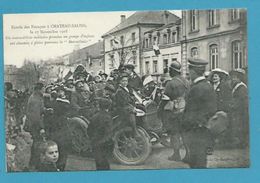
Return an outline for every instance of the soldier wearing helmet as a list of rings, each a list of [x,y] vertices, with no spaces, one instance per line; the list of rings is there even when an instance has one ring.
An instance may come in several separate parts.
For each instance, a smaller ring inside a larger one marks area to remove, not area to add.
[[[176,161],[180,161],[181,159],[179,151],[180,145],[180,122],[181,118],[185,105],[185,98],[187,93],[189,89],[189,83],[185,78],[181,76],[181,64],[177,61],[173,61],[169,68],[169,73],[171,77],[171,80],[167,82],[163,98],[159,106],[159,113],[163,122],[163,127],[167,130],[171,137],[171,143],[173,147],[174,153],[169,159],[170,160]]]

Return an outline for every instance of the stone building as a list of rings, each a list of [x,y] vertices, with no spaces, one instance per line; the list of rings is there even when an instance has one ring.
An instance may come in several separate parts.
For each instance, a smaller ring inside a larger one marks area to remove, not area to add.
[[[181,35],[181,19],[179,18],[174,22],[170,22],[162,27],[151,30],[144,33],[143,56],[143,73],[146,75],[153,75],[158,76],[166,72],[168,67],[173,61],[177,61],[181,62],[181,45],[180,41]],[[158,46],[160,54],[156,54],[153,48],[154,45]]]
[[[141,12],[137,12],[130,16],[131,17],[126,18],[125,15],[121,15],[121,23],[103,35],[102,37],[104,40],[104,48],[105,68],[105,72],[108,73],[112,70],[118,68],[120,64],[131,63],[135,65],[135,70],[138,74],[143,75],[143,64],[144,64],[142,60],[143,56],[143,47],[144,33],[151,30],[162,27],[170,22],[175,22],[180,18],[168,11],[143,11]]]
[[[196,57],[207,60],[209,63],[207,69],[211,70],[215,68],[221,68],[228,71],[238,68],[247,68],[247,31],[246,27],[247,23],[246,9],[215,9],[213,10],[186,10],[182,11],[182,41],[181,39],[182,47],[182,56],[183,74],[185,75],[187,71],[187,58],[192,57]]]

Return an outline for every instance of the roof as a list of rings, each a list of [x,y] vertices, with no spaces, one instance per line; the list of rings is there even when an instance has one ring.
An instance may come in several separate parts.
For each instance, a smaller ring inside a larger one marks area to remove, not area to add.
[[[93,44],[80,49],[81,50],[77,50],[77,51],[82,53],[82,52],[86,53],[92,58],[96,58],[102,56],[102,52],[104,51],[103,45],[103,41],[99,41],[99,42]]]
[[[177,20],[175,21],[177,22],[171,22],[161,27],[157,28],[144,32],[144,34],[148,33],[152,33],[153,32],[162,30],[166,28],[169,28],[175,25],[180,25],[181,23],[181,19]]]
[[[168,11],[140,11],[135,13],[122,22],[112,29],[103,35],[102,37],[104,37],[108,35],[126,28],[134,25],[141,24],[153,24],[164,25],[165,23],[165,17],[162,15],[168,14],[168,23],[175,22],[181,18]]]

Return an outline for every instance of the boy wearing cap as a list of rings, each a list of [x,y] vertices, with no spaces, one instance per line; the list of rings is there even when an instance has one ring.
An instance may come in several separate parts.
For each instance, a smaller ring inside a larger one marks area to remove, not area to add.
[[[213,87],[211,86],[203,75],[205,71],[207,63],[206,61],[199,59],[189,59],[189,72],[192,83],[190,91],[187,97],[185,110],[184,113],[184,118],[182,123],[183,133],[183,140],[188,148],[188,156],[189,158],[187,163],[189,164],[191,168],[206,168],[207,164],[207,156],[206,152],[208,148],[212,142],[212,138],[210,133],[206,126],[208,121],[215,113],[217,108],[216,103],[216,96]]]

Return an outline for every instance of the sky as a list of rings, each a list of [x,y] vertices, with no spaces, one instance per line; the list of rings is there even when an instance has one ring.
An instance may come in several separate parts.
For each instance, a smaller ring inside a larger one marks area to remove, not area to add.
[[[76,13],[55,13],[33,14],[7,14],[3,16],[4,48],[4,64],[10,64],[18,66],[16,67],[21,67],[25,59],[34,61],[45,60],[70,53],[77,47],[82,48],[103,39],[100,37],[108,31],[116,26],[120,23],[120,15],[126,15],[126,18],[133,14],[135,11],[127,11],[121,12],[98,12]],[[177,10],[172,10],[171,12],[181,17],[181,11]],[[66,28],[64,25],[60,26],[60,24],[65,24]]]

